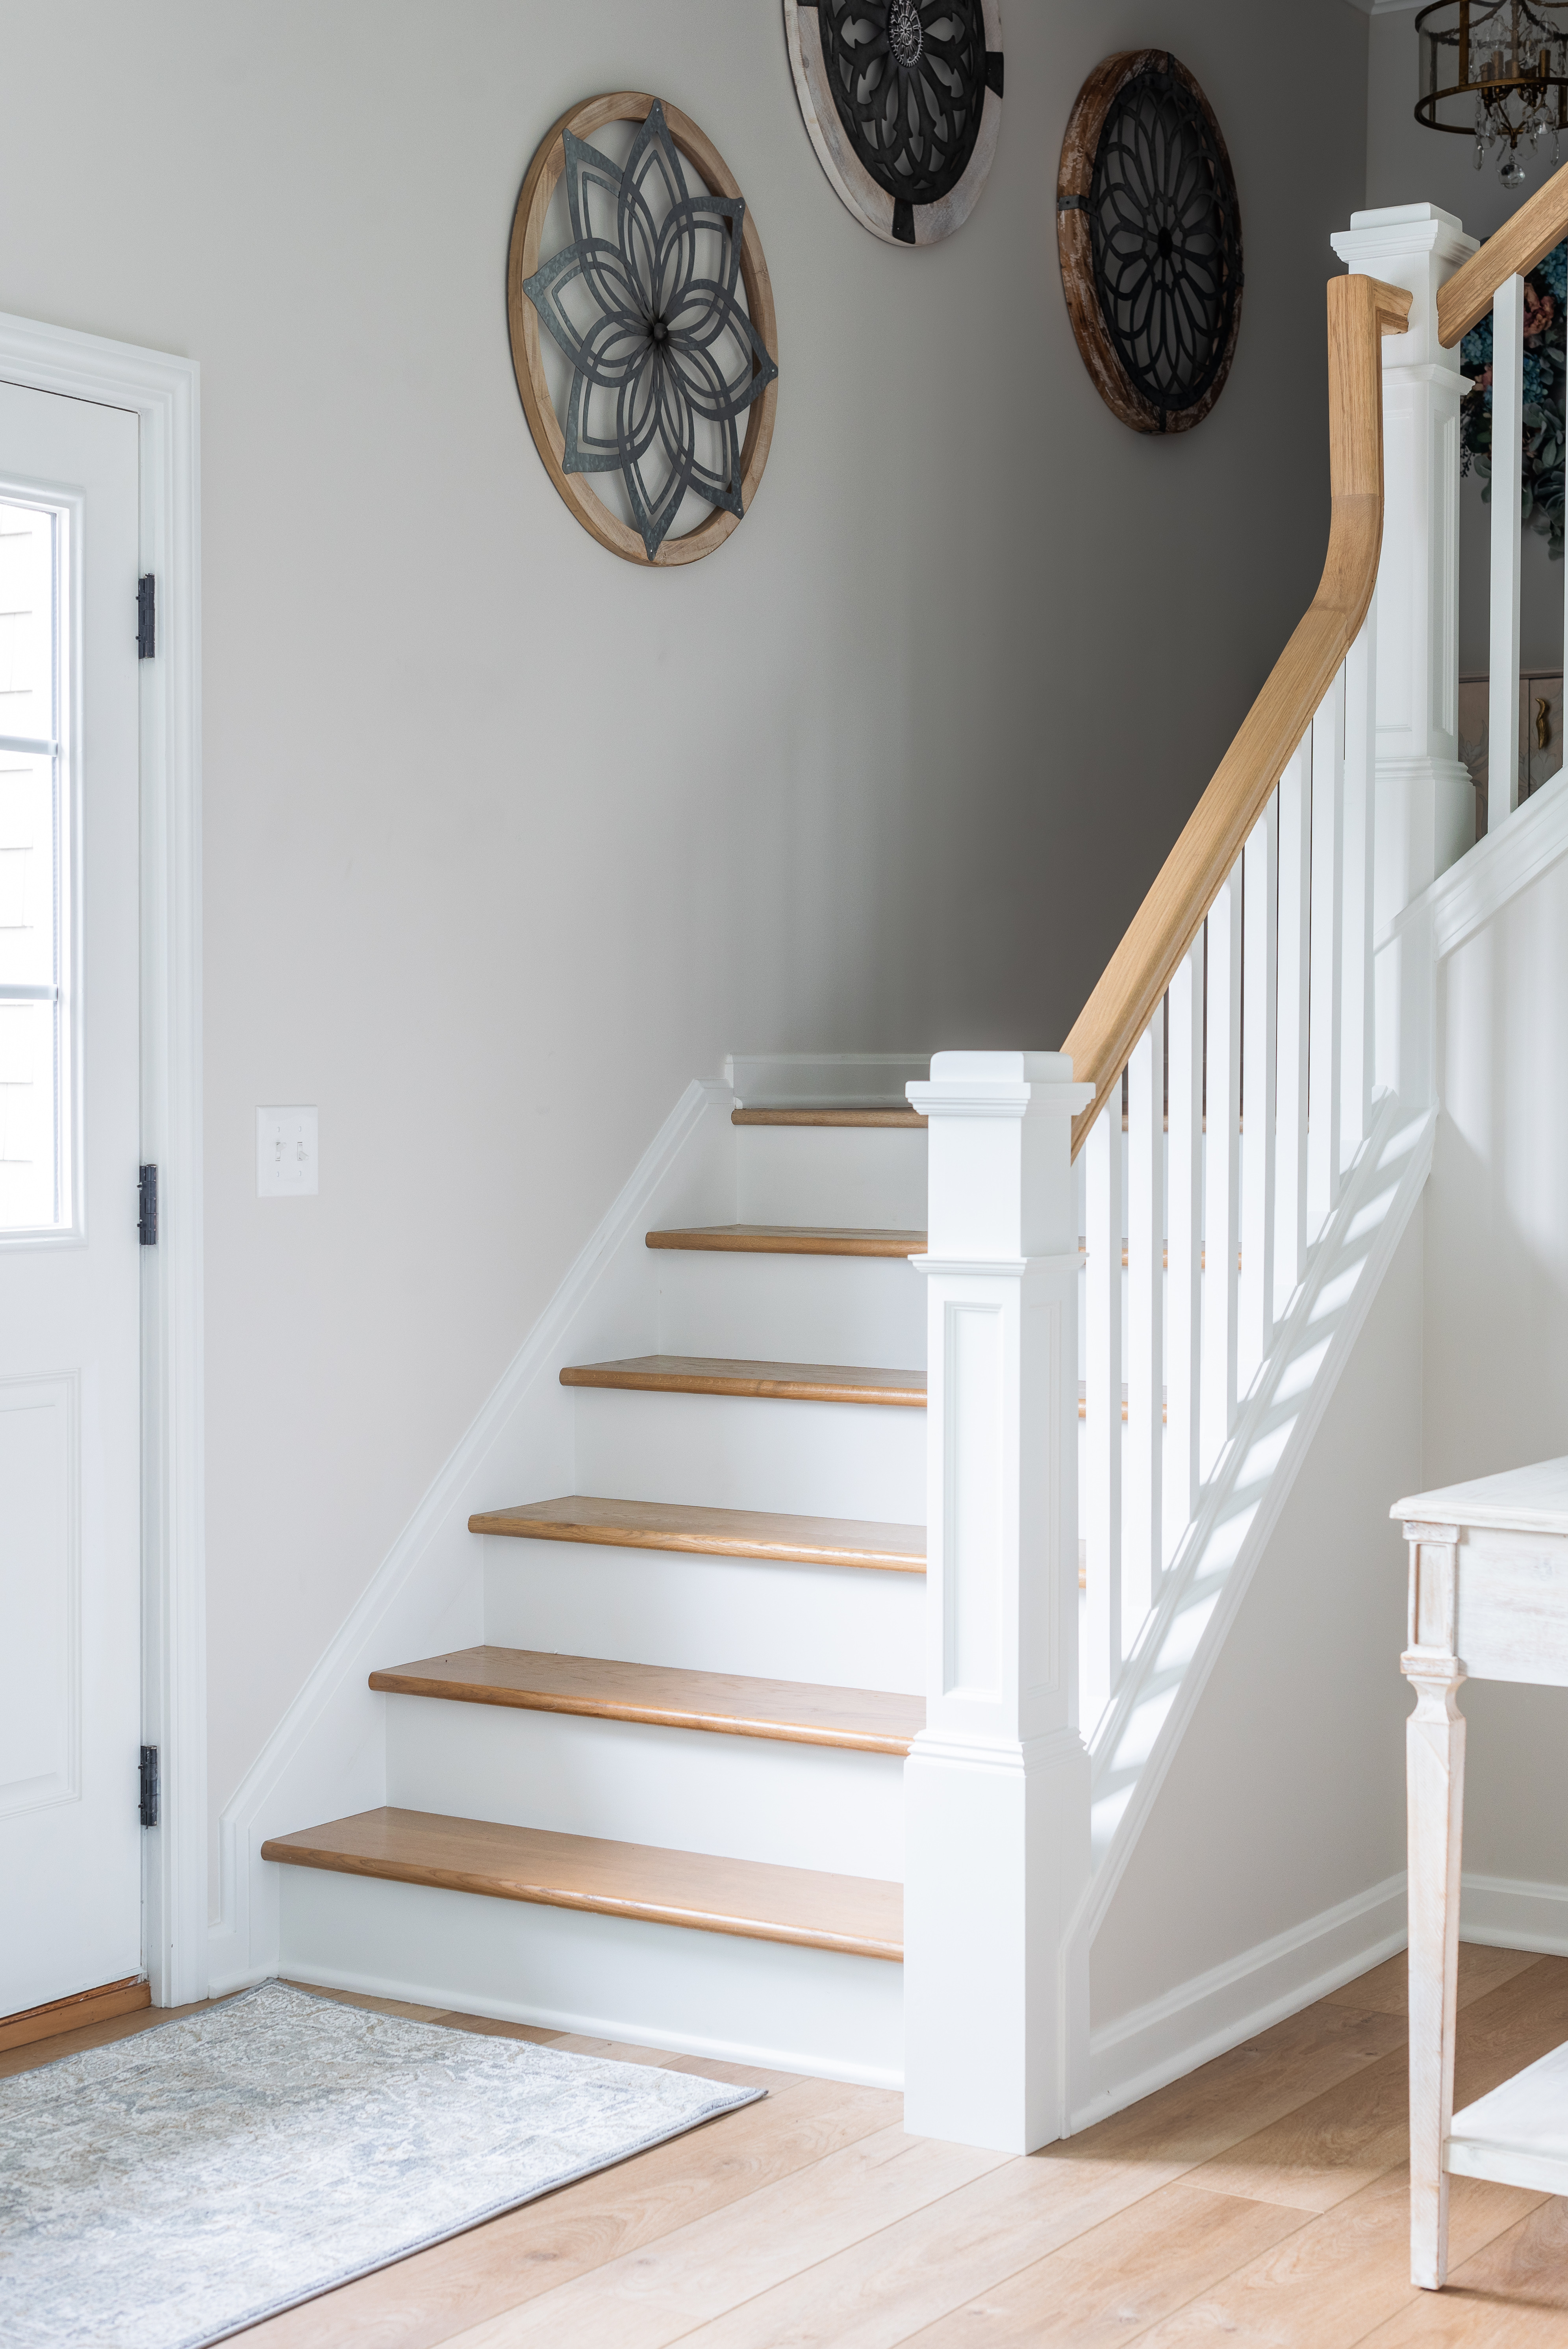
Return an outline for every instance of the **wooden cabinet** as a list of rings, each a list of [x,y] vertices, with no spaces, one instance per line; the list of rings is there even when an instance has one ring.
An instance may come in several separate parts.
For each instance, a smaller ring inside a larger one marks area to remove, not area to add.
[[[1520,761],[1520,797],[1522,802],[1558,772],[1563,763],[1563,685],[1562,671],[1533,671],[1521,677]],[[1485,833],[1489,764],[1488,748],[1491,685],[1485,676],[1460,678],[1458,697],[1458,751],[1476,787],[1476,837]]]

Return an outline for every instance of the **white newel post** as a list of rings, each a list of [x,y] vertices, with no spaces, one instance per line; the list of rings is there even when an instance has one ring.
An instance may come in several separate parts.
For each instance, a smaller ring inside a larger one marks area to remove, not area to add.
[[[1063,1930],[1088,1873],[1088,1761],[1078,1728],[1077,1314],[1078,1237],[1070,1154],[1070,1118],[1093,1098],[1060,1053],[945,1052],[933,1058],[930,1081],[907,1086],[909,1101],[929,1118],[928,1256],[914,1260],[927,1283],[928,1434],[927,1722],[906,1763],[905,2127],[910,2132],[1024,2154],[1065,2131]]]
[[[1408,331],[1383,337],[1385,519],[1377,593],[1377,714],[1373,936],[1382,940],[1395,916],[1474,843],[1475,789],[1458,754],[1459,407],[1463,389],[1458,348],[1445,349],[1438,339],[1437,297],[1439,287],[1479,246],[1452,215],[1426,203],[1353,213],[1350,228],[1332,237],[1333,250],[1348,268],[1412,292]],[[1424,1099],[1427,1082],[1426,970],[1418,1000],[1401,1000],[1399,952],[1391,948],[1377,956],[1377,1080],[1413,1100]]]

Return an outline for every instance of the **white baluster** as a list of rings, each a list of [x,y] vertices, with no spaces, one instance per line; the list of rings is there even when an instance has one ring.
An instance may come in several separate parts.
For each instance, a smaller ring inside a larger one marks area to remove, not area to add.
[[[1341,667],[1312,721],[1312,762],[1307,1232],[1315,1240],[1337,1201],[1340,1172],[1340,1022],[1343,978],[1341,947],[1345,674]]]
[[[1122,1514],[1122,1326],[1123,1140],[1119,1082],[1086,1141],[1086,1377],[1084,1462],[1086,1487],[1080,1514],[1086,1542],[1087,1587],[1082,1723],[1090,1736],[1119,1676],[1122,1657],[1120,1597]]]
[[[1284,771],[1279,786],[1279,932],[1277,958],[1275,1310],[1282,1318],[1305,1269],[1310,916],[1311,730]]]
[[[1272,1341],[1274,1248],[1276,967],[1277,963],[1278,812],[1276,791],[1249,839],[1243,855],[1243,1129],[1241,1143],[1242,1208],[1238,1342],[1241,1388],[1247,1392]]]
[[[1519,712],[1522,429],[1523,278],[1516,274],[1499,286],[1494,301],[1491,405],[1490,716],[1489,734],[1488,830],[1495,833],[1519,803]]]
[[[1131,1054],[1129,1066],[1128,1182],[1128,1321],[1125,1518],[1122,1532],[1121,1623],[1124,1647],[1130,1649],[1156,1595],[1162,1566],[1161,1484],[1164,1386],[1163,1306],[1164,1277],[1164,1013],[1162,1005]]]
[[[1240,1011],[1242,968],[1242,875],[1238,865],[1222,887],[1208,917],[1204,1181],[1204,1269],[1202,1304],[1202,1468],[1210,1475],[1234,1423],[1237,1391],[1237,1261],[1239,1244]]]
[[[1167,1338],[1167,1417],[1163,1470],[1164,1561],[1170,1565],[1195,1511],[1199,1489],[1199,1422],[1201,1390],[1201,1272],[1202,1200],[1202,1121],[1203,942],[1202,932],[1173,975],[1168,995],[1169,1046],[1167,1164],[1169,1169],[1166,1303]]]
[[[1375,808],[1377,615],[1375,604],[1345,663],[1346,708],[1343,784],[1343,879],[1342,884],[1343,966],[1341,1023],[1340,1167],[1348,1171],[1370,1129],[1375,1047],[1375,1004],[1372,954],[1375,854]]]

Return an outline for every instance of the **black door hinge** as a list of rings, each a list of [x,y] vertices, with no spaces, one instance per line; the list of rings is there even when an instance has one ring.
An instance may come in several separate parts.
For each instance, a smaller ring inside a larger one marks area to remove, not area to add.
[[[142,1828],[150,1828],[158,1824],[160,1794],[159,1751],[157,1747],[143,1744],[140,1748],[139,1773],[139,1816]]]
[[[140,1246],[145,1247],[156,1246],[159,1236],[159,1170],[156,1164],[144,1164],[139,1166],[138,1229]]]
[[[149,574],[139,577],[138,593],[138,659],[150,659],[156,656],[156,607],[155,575]]]

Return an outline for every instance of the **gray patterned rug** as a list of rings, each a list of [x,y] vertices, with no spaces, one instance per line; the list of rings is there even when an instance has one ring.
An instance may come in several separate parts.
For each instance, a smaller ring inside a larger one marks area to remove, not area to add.
[[[621,2064],[355,2009],[273,1982],[203,2012],[0,2081],[0,2341],[8,2349],[193,2349],[676,2135],[759,2095],[659,2066]]]

